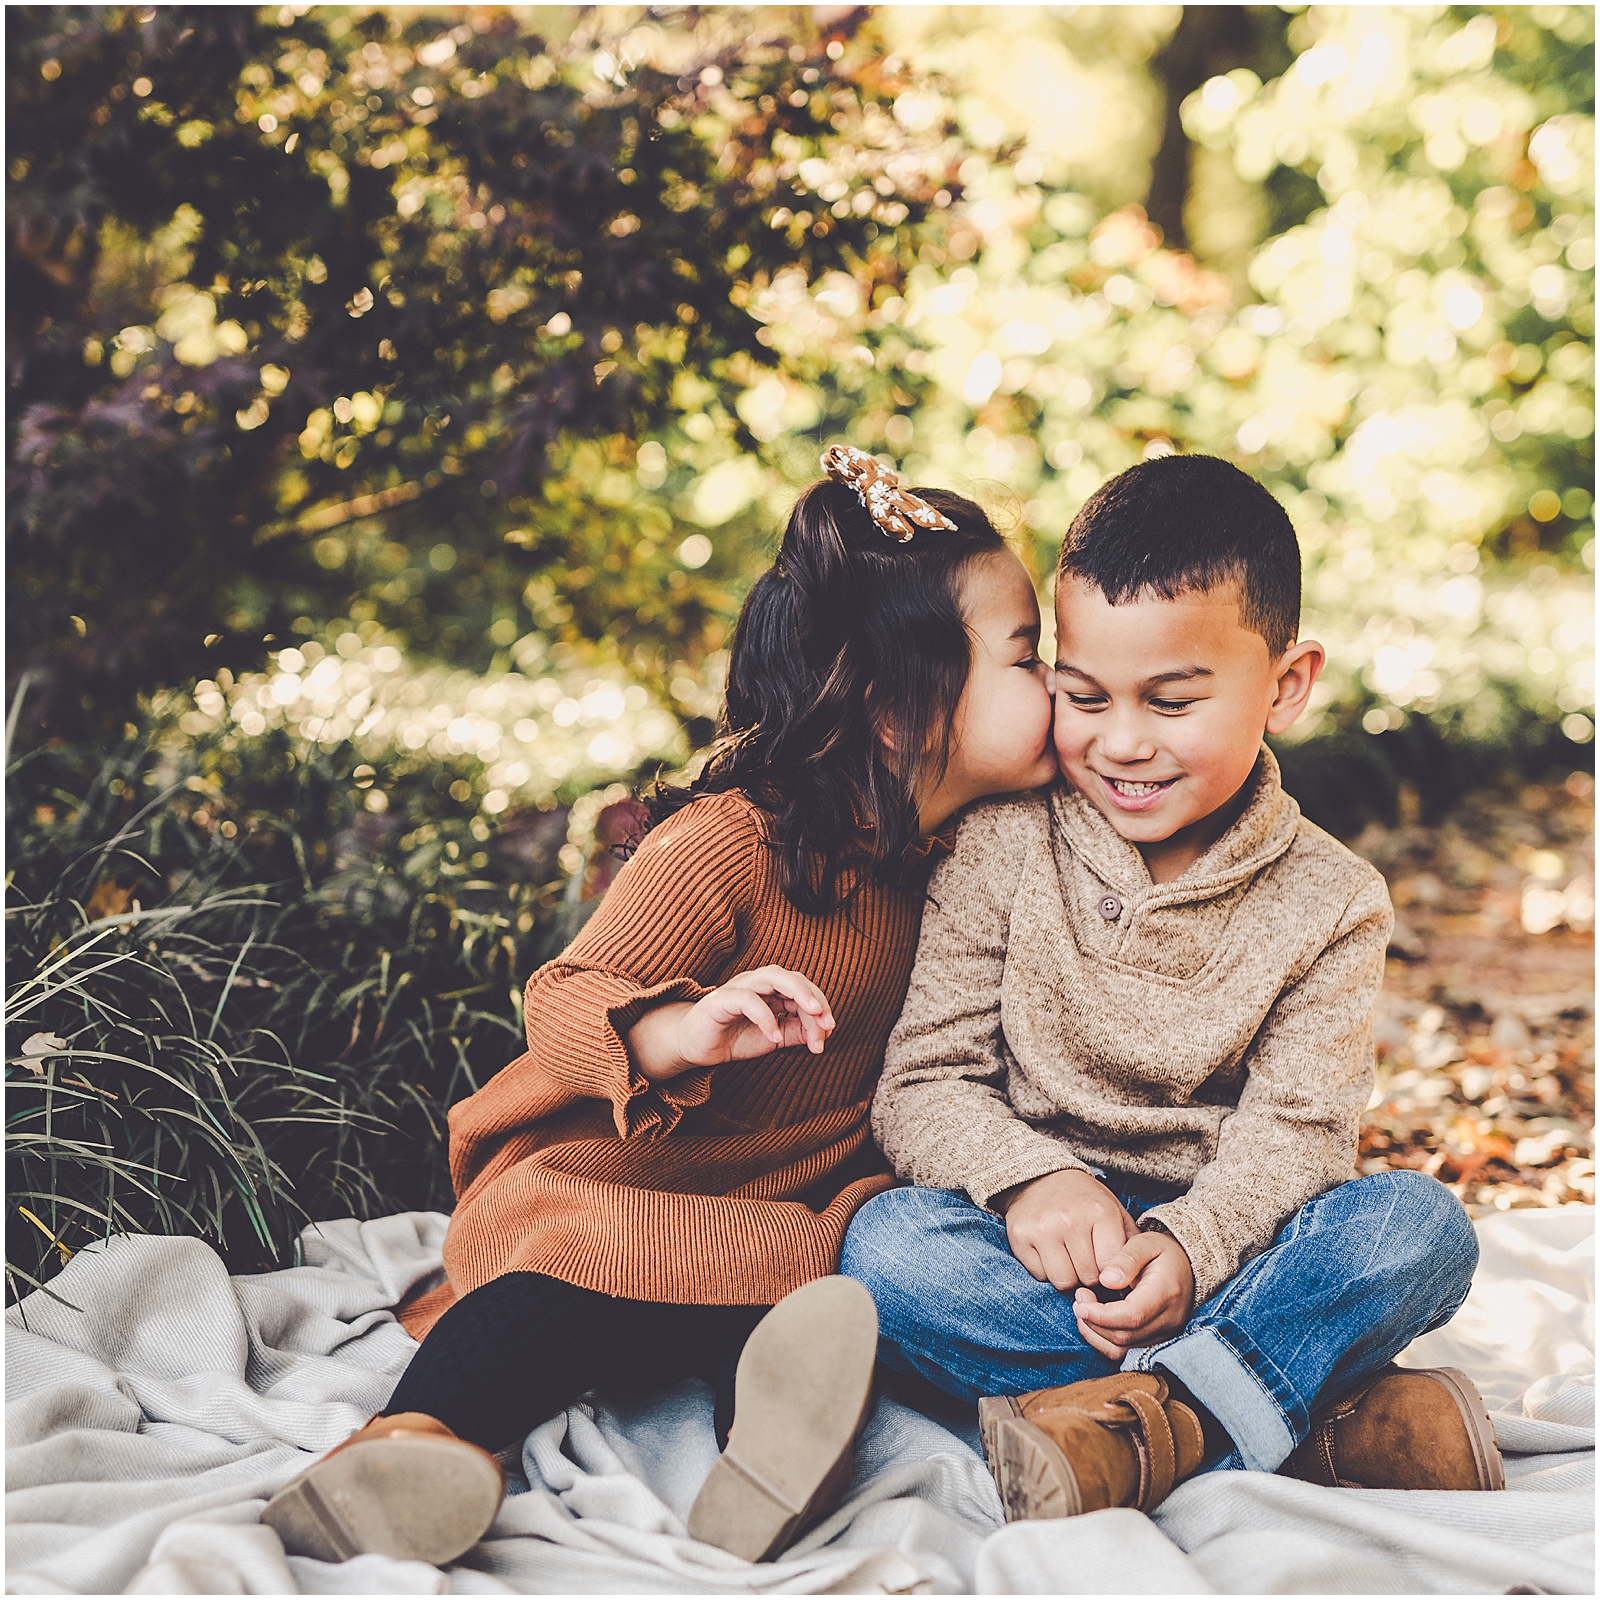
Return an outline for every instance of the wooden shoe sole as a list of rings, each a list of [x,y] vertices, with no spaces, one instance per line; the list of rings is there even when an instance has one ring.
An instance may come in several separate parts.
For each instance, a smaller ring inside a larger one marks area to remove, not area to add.
[[[365,1552],[440,1566],[454,1560],[476,1544],[493,1521],[503,1496],[503,1480],[494,1459],[454,1439],[393,1437],[360,1442],[330,1455],[306,1470],[267,1504],[261,1520],[278,1533],[288,1553],[330,1562],[344,1561]]]
[[[774,1557],[836,1503],[848,1486],[852,1447],[870,1405],[878,1332],[877,1312],[869,1291],[852,1279],[834,1275],[814,1281],[791,1294],[761,1320],[745,1345],[735,1377],[735,1418],[726,1450],[714,1465],[690,1512],[689,1536],[755,1562]]]

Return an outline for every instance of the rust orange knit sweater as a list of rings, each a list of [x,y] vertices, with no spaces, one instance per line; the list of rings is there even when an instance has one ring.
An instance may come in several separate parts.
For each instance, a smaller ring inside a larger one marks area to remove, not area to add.
[[[697,799],[649,833],[574,944],[532,978],[523,997],[528,1050],[450,1114],[452,1176],[458,1199],[443,1251],[449,1281],[401,1310],[401,1322],[419,1339],[455,1298],[506,1272],[535,1271],[614,1296],[671,1303],[765,1305],[836,1267],[841,1241],[854,1210],[894,1181],[870,1137],[869,1109],[886,1042],[904,998],[919,931],[928,858],[897,887],[868,881],[849,907],[823,917],[798,912],[781,892],[764,814],[739,793]],[[804,972],[828,995],[838,1025],[820,1057],[801,1047],[694,1072],[654,1086],[633,1068],[624,1041],[628,1029],[652,1002],[698,998],[736,973],[770,964]],[[949,846],[930,840],[929,858]]]

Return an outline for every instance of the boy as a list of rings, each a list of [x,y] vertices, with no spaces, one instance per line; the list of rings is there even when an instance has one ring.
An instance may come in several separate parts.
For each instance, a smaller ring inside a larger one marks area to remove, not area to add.
[[[1011,1519],[1155,1503],[1201,1465],[1287,1472],[1316,1481],[1388,1488],[1503,1487],[1494,1437],[1477,1391],[1454,1369],[1404,1373],[1387,1364],[1419,1334],[1448,1320],[1467,1294],[1478,1251],[1470,1220],[1442,1184],[1408,1171],[1351,1179],[1357,1124],[1373,1081],[1371,1018],[1393,917],[1381,875],[1300,816],[1263,741],[1301,716],[1325,656],[1320,644],[1298,640],[1301,559],[1289,519],[1261,485],[1217,458],[1168,456],[1133,467],[1099,489],[1068,530],[1057,579],[1056,739],[1062,782],[973,810],[930,885],[913,978],[874,1102],[873,1131],[901,1177],[915,1184],[872,1199],[849,1228],[841,1270],[864,1281],[879,1305],[885,1362],[979,1404],[985,1449]]]

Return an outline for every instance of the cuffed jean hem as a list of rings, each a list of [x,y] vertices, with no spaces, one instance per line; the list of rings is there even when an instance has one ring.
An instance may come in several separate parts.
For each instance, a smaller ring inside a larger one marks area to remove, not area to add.
[[[1274,1472],[1291,1453],[1308,1423],[1306,1408],[1296,1397],[1287,1379],[1241,1330],[1225,1322],[1191,1329],[1164,1344],[1132,1350],[1123,1362],[1123,1371],[1147,1371],[1158,1366],[1182,1382],[1233,1439],[1237,1450],[1216,1466],[1236,1464],[1252,1470]],[[1291,1397],[1291,1409],[1287,1414],[1278,1396]]]

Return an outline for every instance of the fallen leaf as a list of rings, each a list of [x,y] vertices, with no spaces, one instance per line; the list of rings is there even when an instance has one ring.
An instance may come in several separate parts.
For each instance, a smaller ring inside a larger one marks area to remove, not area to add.
[[[1568,1147],[1579,1148],[1584,1141],[1576,1128],[1568,1126],[1553,1128],[1543,1133],[1520,1139],[1515,1145],[1513,1159],[1516,1166],[1539,1168],[1550,1164],[1563,1154]]]
[[[85,914],[91,923],[107,918],[120,915],[129,909],[132,898],[132,886],[125,886],[113,878],[107,877],[96,884],[85,907]]]
[[[21,1047],[21,1064],[36,1075],[42,1075],[44,1069],[38,1058],[66,1050],[68,1042],[52,1032],[39,1032],[30,1036]]]
[[[1456,1139],[1464,1148],[1485,1160],[1493,1158],[1509,1160],[1513,1152],[1513,1146],[1510,1140],[1485,1128],[1471,1118],[1464,1117],[1456,1119],[1450,1130]]]

